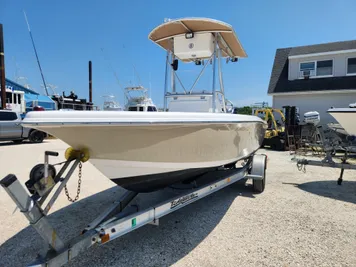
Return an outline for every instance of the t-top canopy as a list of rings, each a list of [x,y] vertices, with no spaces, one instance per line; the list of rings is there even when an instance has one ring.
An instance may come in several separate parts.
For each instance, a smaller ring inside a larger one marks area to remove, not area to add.
[[[151,31],[149,35],[149,39],[156,43],[164,49],[172,52],[172,43],[170,39],[176,36],[183,35],[192,32],[197,33],[208,32],[215,33],[219,33],[221,37],[218,41],[219,49],[220,47],[222,53],[221,56],[224,57],[248,57],[244,50],[237,37],[231,25],[217,20],[206,18],[183,18],[169,21],[160,25]]]

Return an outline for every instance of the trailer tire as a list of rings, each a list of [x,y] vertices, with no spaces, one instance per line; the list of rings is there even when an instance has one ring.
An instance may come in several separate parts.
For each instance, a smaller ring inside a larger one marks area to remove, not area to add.
[[[262,180],[253,180],[253,191],[257,193],[262,193],[264,191],[265,187],[265,178]]]
[[[44,139],[45,136],[43,132],[36,130],[34,130],[30,132],[29,137],[29,141],[32,143],[42,143]]]

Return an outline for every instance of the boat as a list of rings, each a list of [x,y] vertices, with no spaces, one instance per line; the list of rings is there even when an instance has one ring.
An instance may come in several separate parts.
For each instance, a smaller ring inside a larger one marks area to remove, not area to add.
[[[125,95],[127,100],[127,104],[125,106],[125,110],[128,111],[148,112],[152,112],[157,111],[157,107],[156,106],[148,95],[147,93],[148,91],[145,87],[141,86],[132,86],[130,87],[126,87],[125,90]]]
[[[69,111],[64,113],[56,111],[40,112],[29,112],[23,122],[23,127],[31,127],[47,132],[68,144],[74,150],[87,151],[90,162],[101,172],[119,186],[134,192],[153,192],[177,183],[188,182],[200,175],[222,168],[235,168],[238,161],[249,159],[260,148],[264,138],[267,123],[257,116],[234,114],[227,107],[230,102],[225,97],[221,68],[222,59],[234,63],[247,56],[230,24],[207,18],[184,18],[165,22],[150,32],[149,39],[167,51],[164,96],[164,112]],[[203,68],[190,90],[184,89],[180,93],[176,87],[176,81],[181,82],[178,76],[178,59],[184,64],[194,63]],[[211,66],[213,70],[212,88],[195,92],[194,86],[207,66]],[[218,76],[220,89],[215,85]]]
[[[92,102],[88,101],[84,98],[80,99],[75,93],[74,91],[71,91],[69,95],[66,95],[64,91],[63,90],[62,95],[56,94],[56,93],[50,96],[53,101],[54,101],[56,106],[56,110],[92,110],[96,109]]]
[[[348,108],[331,108],[327,111],[340,125],[347,133],[348,135],[352,136],[356,136],[356,122],[355,124],[356,118],[356,104],[350,104]]]
[[[119,111],[123,110],[119,103],[114,100],[115,98],[115,96],[111,95],[106,95],[101,97],[105,98],[103,105],[103,110],[106,111]]]

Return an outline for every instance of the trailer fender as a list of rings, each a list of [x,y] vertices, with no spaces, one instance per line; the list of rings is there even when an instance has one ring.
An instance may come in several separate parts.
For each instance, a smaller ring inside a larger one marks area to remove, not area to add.
[[[265,171],[267,167],[267,156],[263,154],[256,154],[258,155],[254,155],[252,160],[251,167],[249,173],[247,177],[254,180],[261,180],[265,179]]]
[[[253,187],[254,191],[258,193],[262,193],[264,191],[265,187],[266,174],[267,162],[267,156],[263,154],[258,154],[254,155],[252,160],[251,167],[247,176],[247,178],[252,179],[253,181]]]

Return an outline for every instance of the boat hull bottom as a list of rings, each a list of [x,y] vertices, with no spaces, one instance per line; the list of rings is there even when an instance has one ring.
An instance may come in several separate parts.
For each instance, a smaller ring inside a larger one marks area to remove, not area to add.
[[[200,168],[188,169],[163,173],[159,173],[146,175],[142,175],[124,178],[111,178],[111,181],[124,188],[130,191],[141,193],[146,193],[155,191],[160,190],[171,185],[191,180],[209,172],[216,170],[219,167],[210,167],[208,168]]]

